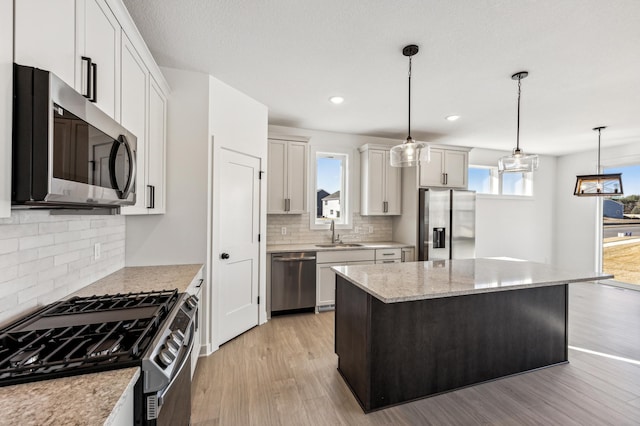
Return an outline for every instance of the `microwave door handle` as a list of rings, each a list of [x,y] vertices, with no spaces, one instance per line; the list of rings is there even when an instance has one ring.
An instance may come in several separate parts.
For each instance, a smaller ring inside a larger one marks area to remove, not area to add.
[[[127,139],[124,135],[119,135],[119,142],[124,144],[127,154],[129,158],[129,171],[128,176],[127,183],[122,193],[121,198],[126,199],[131,193],[135,187],[136,171],[137,166],[136,165],[137,162],[135,156],[135,152],[131,150],[131,147]]]
[[[124,135],[120,135],[117,141],[114,141],[111,150],[109,160],[109,173],[111,185],[120,199],[126,199],[133,190],[135,177],[135,160],[128,141]],[[126,153],[130,160],[130,164],[127,182],[123,189],[120,188],[116,177],[116,163],[119,149],[122,144],[125,147]]]

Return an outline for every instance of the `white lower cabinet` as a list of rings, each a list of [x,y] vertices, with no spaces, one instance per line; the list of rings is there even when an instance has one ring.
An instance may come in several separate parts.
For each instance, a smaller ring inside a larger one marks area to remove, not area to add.
[[[375,250],[367,249],[369,250],[343,250],[318,252],[316,258],[317,268],[316,282],[317,286],[316,304],[319,310],[331,308],[335,305],[335,280],[336,274],[330,268],[334,266],[355,265],[370,265],[375,263]]]

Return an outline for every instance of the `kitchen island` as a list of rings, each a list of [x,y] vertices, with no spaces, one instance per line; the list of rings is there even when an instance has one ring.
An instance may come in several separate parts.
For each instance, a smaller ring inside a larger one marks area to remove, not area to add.
[[[339,358],[338,369],[365,412],[371,411],[510,375],[568,362],[567,304],[569,283],[611,278],[611,275],[590,272],[584,273],[561,270],[550,265],[507,259],[470,259],[392,264],[336,267],[335,351]]]

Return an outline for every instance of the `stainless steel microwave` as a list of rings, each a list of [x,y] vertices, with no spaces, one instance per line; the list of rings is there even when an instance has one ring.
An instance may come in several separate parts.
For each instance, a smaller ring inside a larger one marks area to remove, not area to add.
[[[135,204],[136,137],[92,103],[52,73],[35,68],[14,64],[13,144],[12,159],[12,204],[39,207],[111,207]]]

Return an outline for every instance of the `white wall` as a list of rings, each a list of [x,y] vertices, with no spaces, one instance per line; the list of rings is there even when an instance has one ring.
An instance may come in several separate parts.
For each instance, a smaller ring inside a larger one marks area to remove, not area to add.
[[[597,150],[570,155],[559,157],[557,163],[556,213],[557,229],[555,242],[556,265],[560,267],[589,271],[598,271],[601,267],[601,207],[602,199],[595,197],[577,197],[573,195],[577,175],[596,173],[597,163]],[[601,164],[603,168],[624,165],[640,164],[640,144],[636,143],[602,149],[601,154]]]
[[[505,256],[546,263],[553,263],[555,258],[554,247],[555,223],[556,157],[541,156],[539,168],[533,175],[533,197],[508,197],[481,195],[477,196],[476,215],[476,257]],[[469,163],[475,165],[497,166],[498,158],[510,153],[476,148],[470,152]]]
[[[46,210],[13,210],[10,218],[0,219],[0,324],[12,320],[46,304],[54,302],[119,269],[124,266],[125,217],[115,215],[105,216],[57,215],[53,216]],[[94,246],[97,242],[101,244],[101,259],[94,259]]]
[[[209,122],[209,76],[204,74],[163,68],[164,75],[172,89],[167,109],[166,196],[166,213],[162,215],[140,216],[127,216],[126,262],[127,266],[171,264],[205,263],[207,246],[207,206],[209,154],[208,130]]]
[[[11,135],[12,123],[12,94],[13,90],[12,86],[13,42],[13,2],[10,0],[0,0],[0,218],[10,216],[11,185],[11,149],[12,139]]]

